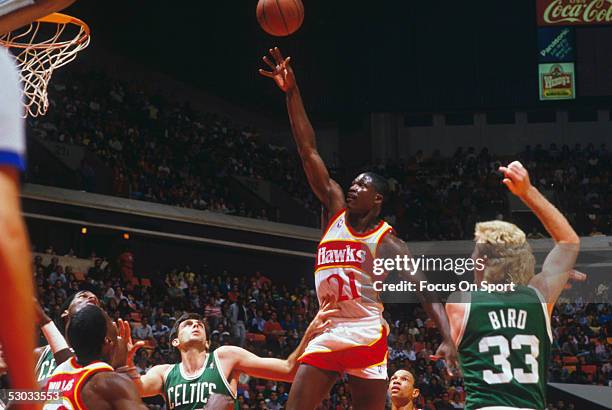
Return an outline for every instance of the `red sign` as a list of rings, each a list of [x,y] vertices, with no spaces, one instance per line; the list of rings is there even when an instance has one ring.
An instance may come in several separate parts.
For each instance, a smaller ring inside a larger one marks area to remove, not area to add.
[[[612,24],[612,0],[537,0],[537,4],[538,26],[544,26],[592,25]]]

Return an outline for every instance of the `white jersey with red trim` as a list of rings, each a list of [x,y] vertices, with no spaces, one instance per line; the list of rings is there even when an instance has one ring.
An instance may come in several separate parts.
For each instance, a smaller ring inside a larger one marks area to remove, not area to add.
[[[54,401],[44,405],[43,410],[86,410],[81,395],[82,388],[87,380],[96,373],[103,372],[112,372],[113,368],[107,363],[96,361],[86,366],[82,366],[77,363],[74,356],[57,367],[48,381],[45,390],[51,392],[60,392],[62,399],[61,403]]]
[[[21,100],[22,96],[20,88],[19,78],[17,70],[15,66],[14,59],[7,49],[0,47],[0,166],[8,165],[21,170],[25,170],[25,123],[22,117],[24,110]]]
[[[341,210],[331,221],[318,246],[315,279],[317,295],[320,301],[327,295],[332,295],[334,300],[338,302],[337,307],[340,311],[331,318],[332,323],[360,323],[366,325],[383,325],[382,313],[384,309],[379,297],[378,292],[374,290],[373,282],[380,279],[373,274],[373,265],[378,246],[384,236],[394,229],[383,220],[373,229],[361,234],[354,232],[346,222],[346,210]]]

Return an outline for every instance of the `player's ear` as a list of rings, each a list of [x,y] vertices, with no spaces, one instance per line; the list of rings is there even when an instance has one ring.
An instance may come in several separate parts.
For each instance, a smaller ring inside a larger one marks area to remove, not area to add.
[[[61,315],[61,318],[64,319],[67,317],[69,313],[67,309],[63,311]]]
[[[412,393],[413,399],[417,398],[420,394],[420,390],[418,388],[414,388]]]
[[[374,202],[377,204],[382,204],[384,198],[382,194],[378,193],[375,194]]]
[[[179,342],[178,338],[174,338],[173,340],[172,338],[171,344],[173,347],[178,348],[179,344]]]

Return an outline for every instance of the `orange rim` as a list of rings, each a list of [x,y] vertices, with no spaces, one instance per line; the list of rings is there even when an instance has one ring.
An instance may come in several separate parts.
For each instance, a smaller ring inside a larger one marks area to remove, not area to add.
[[[75,17],[60,13],[52,13],[52,14],[35,20],[35,22],[62,24],[72,24],[81,28],[78,39],[70,41],[65,41],[56,43],[32,44],[12,43],[14,42],[7,41],[0,39],[0,44],[3,44],[9,47],[28,49],[44,49],[61,47],[73,43],[80,44],[86,41],[90,35],[90,28],[85,22]]]

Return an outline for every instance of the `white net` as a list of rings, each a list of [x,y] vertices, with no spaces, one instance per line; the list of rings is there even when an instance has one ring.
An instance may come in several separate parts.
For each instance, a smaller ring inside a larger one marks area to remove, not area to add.
[[[78,53],[89,45],[90,37],[90,31],[88,26],[80,20],[60,13],[54,13],[16,31],[0,36],[0,44],[12,50],[16,57],[16,62],[21,73],[24,97],[25,114],[34,117],[45,114],[49,106],[47,91],[49,82],[53,74],[54,70],[73,61]]]

